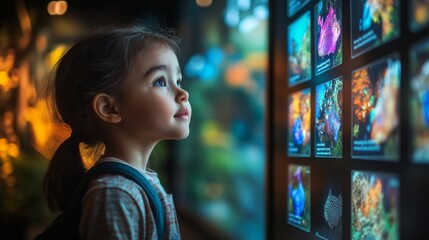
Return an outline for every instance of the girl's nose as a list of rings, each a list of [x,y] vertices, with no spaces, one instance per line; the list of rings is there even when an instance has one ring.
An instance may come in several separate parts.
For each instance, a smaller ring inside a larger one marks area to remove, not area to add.
[[[188,92],[182,89],[180,89],[176,97],[176,101],[179,103],[185,102],[188,101],[189,96]]]

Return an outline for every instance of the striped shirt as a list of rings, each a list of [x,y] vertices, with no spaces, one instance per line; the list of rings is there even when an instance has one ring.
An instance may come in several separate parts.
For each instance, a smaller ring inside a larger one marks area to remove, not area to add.
[[[167,194],[161,185],[156,172],[151,170],[143,171],[139,170],[147,178],[158,194],[160,198],[165,212],[164,221],[164,233],[162,238],[158,238],[155,220],[146,194],[142,188],[135,182],[119,175],[112,175],[108,174],[96,177],[90,182],[88,190],[82,200],[82,211],[80,225],[80,235],[82,239],[151,239],[181,239],[175,208],[171,194]],[[114,161],[129,165],[129,164],[121,160],[114,158],[103,158],[97,161]]]

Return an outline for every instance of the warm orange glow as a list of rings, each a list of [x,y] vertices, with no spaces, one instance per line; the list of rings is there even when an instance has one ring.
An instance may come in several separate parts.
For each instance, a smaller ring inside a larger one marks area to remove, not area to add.
[[[6,175],[11,175],[13,172],[13,167],[11,163],[9,162],[5,162],[4,164],[3,162],[2,168],[2,172]]]
[[[49,159],[53,154],[53,152],[56,148],[58,144],[54,144],[61,139],[65,139],[66,131],[58,131],[53,124],[51,119],[48,117],[50,116],[44,101],[38,101],[34,108],[30,108],[28,112],[28,121],[31,122],[33,133],[34,131],[34,141],[33,145],[36,150]]]
[[[246,84],[250,79],[250,71],[248,67],[241,63],[237,63],[239,64],[232,65],[226,72],[225,77],[227,83],[232,86],[242,86]]]
[[[196,0],[196,4],[201,7],[207,7],[212,5],[212,0]]]
[[[67,11],[68,5],[66,1],[58,1],[58,3],[56,7],[56,11],[57,15],[62,15]]]
[[[66,1],[51,1],[48,5],[47,9],[49,14],[52,15],[64,15],[68,8],[68,5]]]
[[[49,69],[50,71],[60,59],[62,56],[67,50],[67,46],[62,44],[59,44],[61,45],[57,45],[47,56],[46,59],[46,63]]]
[[[37,51],[41,52],[45,51],[48,46],[48,39],[46,35],[47,34],[41,34],[37,37],[36,42],[36,44],[35,44]]]
[[[7,72],[5,71],[0,71],[0,88],[2,88],[6,90],[7,91],[8,89],[9,77]]]
[[[56,15],[55,12],[56,1],[53,1],[49,2],[49,3],[47,7],[47,10],[50,15]]]
[[[21,29],[25,35],[29,36],[27,35],[31,34],[32,28],[31,24],[31,20],[28,13],[27,9],[24,3],[24,1],[20,0],[22,1],[16,1],[16,5],[18,16],[19,22],[21,26]]]
[[[6,138],[0,138],[0,153],[6,152],[8,148],[8,142]]]

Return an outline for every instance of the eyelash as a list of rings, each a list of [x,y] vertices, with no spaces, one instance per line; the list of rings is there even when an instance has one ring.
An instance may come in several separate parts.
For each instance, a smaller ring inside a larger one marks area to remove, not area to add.
[[[153,84],[154,86],[165,87],[167,86],[165,78],[160,78],[156,80],[155,81]],[[183,80],[182,79],[178,79],[180,80],[177,80],[176,85],[177,83],[177,86],[181,87],[182,85]]]
[[[160,78],[156,80],[155,81],[153,84],[153,86],[165,87],[167,86],[166,82],[164,78]]]

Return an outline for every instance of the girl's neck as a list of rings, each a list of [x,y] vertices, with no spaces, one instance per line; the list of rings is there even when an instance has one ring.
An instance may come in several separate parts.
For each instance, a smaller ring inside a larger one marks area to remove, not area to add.
[[[146,171],[146,167],[149,160],[149,157],[155,145],[154,143],[152,146],[135,148],[115,148],[107,146],[104,154],[103,157],[110,157],[117,158],[124,161],[138,169],[145,171]]]

